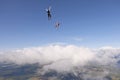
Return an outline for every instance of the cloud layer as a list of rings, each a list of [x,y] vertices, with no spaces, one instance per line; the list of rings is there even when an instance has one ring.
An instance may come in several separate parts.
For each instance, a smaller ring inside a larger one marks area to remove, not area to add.
[[[55,46],[52,45],[48,46],[33,48],[26,48],[18,50],[9,51],[7,52],[3,52],[3,54],[0,54],[0,61],[3,62],[9,62],[21,65],[22,64],[29,64],[38,63],[42,65],[45,64],[47,65],[43,68],[52,68],[58,70],[61,68],[62,70],[63,68],[63,71],[73,67],[73,66],[84,65],[89,61],[93,59],[94,55],[90,49],[86,48],[79,47],[72,45],[67,46],[53,45]],[[46,64],[51,64],[49,65]],[[63,65],[65,66],[62,66]]]
[[[117,67],[120,62],[120,49],[118,48],[105,47],[98,49],[93,49],[82,47],[77,46],[73,45],[62,46],[60,45],[48,45],[50,46],[45,46],[29,48],[20,49],[3,52],[0,52],[0,62],[13,63],[20,65],[29,64],[39,63],[39,65],[42,65],[42,69],[40,69],[41,74],[42,73],[49,72],[49,70],[54,70],[60,73],[65,72],[75,72],[73,73],[77,75],[76,73],[76,69],[79,69],[79,72],[85,72],[90,68],[86,67],[88,68],[84,68],[89,65],[90,66],[105,66],[105,70],[103,70],[103,72],[104,73],[102,73],[98,73],[98,75],[102,74],[101,75],[101,76],[96,76],[98,77],[98,78],[102,76],[104,75],[109,73],[109,70],[107,66],[109,65],[109,67]],[[94,72],[97,69],[93,68],[88,73],[96,75]],[[99,72],[103,69],[99,68],[100,70]],[[87,77],[90,77],[90,75],[87,75]]]

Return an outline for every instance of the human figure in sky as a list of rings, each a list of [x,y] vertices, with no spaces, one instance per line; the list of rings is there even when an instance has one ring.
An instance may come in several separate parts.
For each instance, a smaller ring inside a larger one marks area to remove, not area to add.
[[[55,23],[55,27],[57,30],[60,26],[60,23],[58,22]]]
[[[51,15],[51,11],[50,13],[51,7],[47,7],[49,8],[47,9],[46,10],[48,16],[48,20],[50,20],[52,16]]]

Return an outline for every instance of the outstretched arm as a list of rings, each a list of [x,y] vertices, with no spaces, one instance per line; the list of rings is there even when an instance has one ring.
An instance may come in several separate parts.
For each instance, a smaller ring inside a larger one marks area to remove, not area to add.
[[[51,10],[51,6],[49,6],[48,8],[49,12]]]

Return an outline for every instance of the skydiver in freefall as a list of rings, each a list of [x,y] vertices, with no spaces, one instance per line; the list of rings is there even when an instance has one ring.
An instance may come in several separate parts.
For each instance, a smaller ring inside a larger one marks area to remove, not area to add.
[[[51,7],[48,7],[50,8],[46,9],[48,17],[48,20],[52,19],[51,18],[51,11],[50,13]]]
[[[57,30],[60,26],[60,23],[58,22],[56,22],[55,27]]]

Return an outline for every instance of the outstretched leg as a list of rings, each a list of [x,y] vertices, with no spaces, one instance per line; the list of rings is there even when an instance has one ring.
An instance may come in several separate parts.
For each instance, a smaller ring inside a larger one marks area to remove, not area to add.
[[[48,20],[52,19],[51,18],[51,14],[48,14]]]

